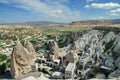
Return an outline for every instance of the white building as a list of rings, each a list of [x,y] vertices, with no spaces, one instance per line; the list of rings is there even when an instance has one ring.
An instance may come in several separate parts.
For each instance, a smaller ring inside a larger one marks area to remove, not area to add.
[[[37,60],[39,60],[43,63],[46,63],[46,58],[44,57],[44,53],[41,53],[36,55],[37,56]]]
[[[48,66],[58,69],[59,68],[60,60],[58,59],[56,59],[52,61],[48,61],[46,62]]]
[[[89,68],[88,68],[84,70],[77,70],[77,74],[85,77],[86,75],[87,77],[87,73],[89,73],[91,69]]]
[[[65,78],[69,79],[70,78],[74,78],[74,72],[76,68],[76,64],[74,63],[69,63],[66,68],[65,71]]]
[[[88,61],[90,61],[90,60],[92,56],[88,53],[84,53],[81,57],[79,61],[80,65],[82,62],[83,66],[83,70]]]
[[[55,72],[52,74],[52,78],[55,79],[62,79],[63,78],[63,74],[60,72]]]

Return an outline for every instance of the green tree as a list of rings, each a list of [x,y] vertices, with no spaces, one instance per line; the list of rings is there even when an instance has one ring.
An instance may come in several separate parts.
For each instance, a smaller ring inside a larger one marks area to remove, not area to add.
[[[7,56],[4,54],[0,54],[0,61],[3,61],[7,59]]]
[[[0,65],[0,73],[5,73],[5,72],[7,68],[5,63],[2,63],[4,64]]]
[[[99,73],[100,71],[100,67],[96,66],[95,65],[92,69],[93,72],[95,73]]]
[[[83,69],[83,65],[78,63],[76,64],[78,69],[81,70]]]
[[[16,41],[17,39],[17,37],[15,35],[13,38],[13,41]]]
[[[48,70],[45,68],[43,68],[42,71],[44,73],[48,73]]]

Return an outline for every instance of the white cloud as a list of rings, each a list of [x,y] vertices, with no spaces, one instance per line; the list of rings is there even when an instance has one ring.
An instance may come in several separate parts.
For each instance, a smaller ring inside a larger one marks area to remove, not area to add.
[[[86,5],[85,8],[97,8],[106,9],[110,9],[120,7],[120,4],[111,2],[109,3],[93,3],[90,5]]]
[[[80,11],[76,10],[72,10],[68,7],[62,4],[64,2],[69,1],[67,0],[63,0],[59,1],[55,0],[51,0],[52,2],[45,0],[47,1],[42,0],[44,1],[38,0],[5,0],[5,2],[2,1],[4,0],[0,0],[1,3],[3,3],[14,6],[15,7],[17,7],[28,11],[32,13],[34,13],[43,17],[43,16],[47,18],[48,19],[54,19],[59,21],[62,20],[60,21],[67,20],[71,21],[76,20],[80,20]]]
[[[120,16],[120,14],[116,13],[111,13],[110,16]]]
[[[112,10],[109,11],[109,15],[114,16],[120,16],[120,8],[116,8],[118,9]]]
[[[86,5],[85,8],[90,8],[90,5]]]
[[[52,16],[59,17],[59,15],[63,15],[63,11],[59,9],[55,10],[51,10],[50,15]]]
[[[114,10],[110,10],[111,13],[120,13],[120,8],[118,8]]]

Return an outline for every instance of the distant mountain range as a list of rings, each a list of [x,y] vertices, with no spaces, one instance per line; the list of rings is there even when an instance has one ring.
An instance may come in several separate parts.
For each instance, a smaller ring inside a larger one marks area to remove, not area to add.
[[[66,24],[64,23],[55,22],[47,21],[31,21],[29,22],[17,23],[6,23],[0,24],[1,25],[22,25],[35,26],[45,26],[58,24]]]
[[[103,24],[104,25],[108,25],[112,24],[110,25],[115,24],[120,24],[120,19],[111,19],[109,20],[90,20],[80,21],[76,21],[69,24],[72,25],[99,25]]]
[[[62,23],[58,22],[44,21],[33,21],[29,22],[17,23],[8,23],[0,24],[1,25],[22,25],[35,26],[43,26],[54,25],[58,25],[56,24],[61,25],[67,24],[72,25],[102,25],[100,24],[105,25],[109,25],[120,24],[120,19],[109,19],[107,20],[87,20],[81,21],[77,21],[70,23]]]

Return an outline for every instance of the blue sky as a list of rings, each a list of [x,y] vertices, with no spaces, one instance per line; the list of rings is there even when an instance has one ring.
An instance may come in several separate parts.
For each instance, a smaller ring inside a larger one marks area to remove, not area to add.
[[[63,22],[68,22],[84,20],[99,19],[119,19],[120,17],[120,0],[0,0],[0,23],[8,23],[19,22],[36,21],[46,21]]]

